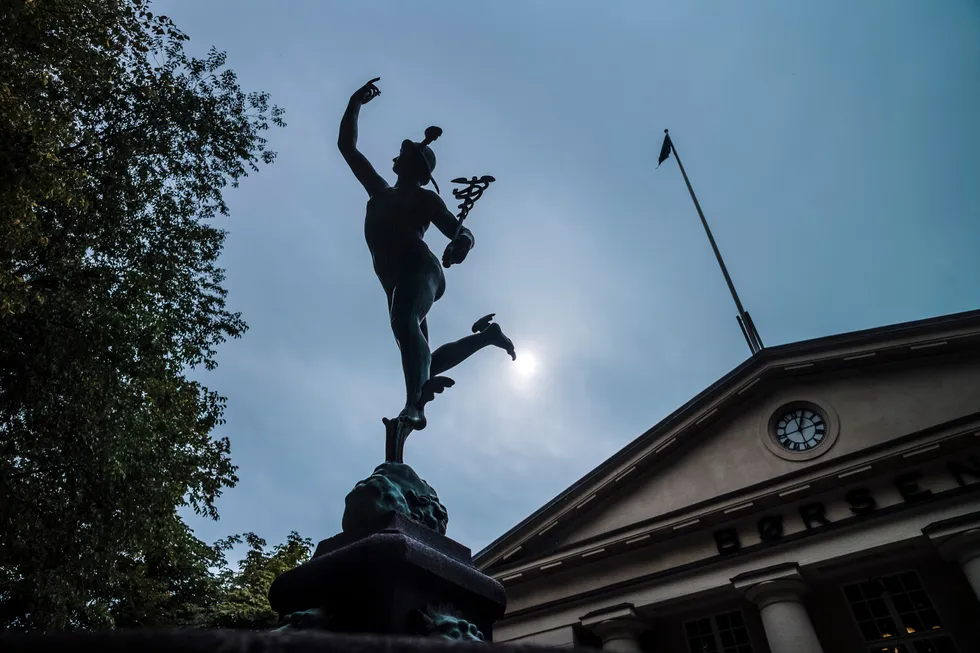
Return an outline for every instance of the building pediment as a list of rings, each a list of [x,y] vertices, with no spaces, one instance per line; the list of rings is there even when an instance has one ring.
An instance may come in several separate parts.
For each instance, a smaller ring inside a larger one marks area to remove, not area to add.
[[[731,514],[768,496],[784,497],[826,482],[873,459],[920,446],[924,438],[941,438],[976,420],[980,406],[975,389],[980,387],[980,311],[960,314],[777,347],[760,352],[662,421],[477,555],[476,563],[496,576],[536,560],[561,559],[564,552],[586,557],[592,549],[601,553],[606,543],[681,534],[720,515]],[[773,426],[780,408],[810,407],[824,420],[823,445],[807,450],[792,451],[779,447]]]

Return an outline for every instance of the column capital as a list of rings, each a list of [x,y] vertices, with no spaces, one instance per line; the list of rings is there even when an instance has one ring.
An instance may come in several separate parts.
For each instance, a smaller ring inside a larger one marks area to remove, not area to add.
[[[802,597],[808,590],[808,585],[799,572],[798,565],[794,563],[787,563],[743,573],[731,579],[732,585],[749,600],[757,605],[760,609],[776,603],[787,602],[802,603]]]
[[[964,565],[970,561],[980,557],[980,527],[955,534],[938,543],[937,549],[941,557]]]
[[[591,612],[579,619],[580,623],[601,638],[604,650],[628,652],[633,651],[639,651],[639,645],[637,639],[643,632],[649,629],[649,625],[637,617],[632,604],[626,603]]]
[[[941,557],[964,565],[972,560],[980,558],[980,511],[951,519],[933,523],[923,528],[923,532],[935,546]]]
[[[592,631],[602,639],[604,643],[614,640],[625,639],[634,639],[648,629],[649,625],[637,618],[620,618],[618,619],[612,619],[596,623],[590,627]]]

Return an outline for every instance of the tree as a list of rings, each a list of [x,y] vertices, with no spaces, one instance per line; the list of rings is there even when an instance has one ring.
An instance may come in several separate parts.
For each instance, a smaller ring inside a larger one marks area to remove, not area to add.
[[[216,545],[217,549],[226,550],[234,544],[245,542],[250,548],[241,561],[237,573],[226,568],[219,576],[222,582],[220,598],[207,620],[211,627],[260,630],[274,627],[278,622],[278,614],[271,608],[268,598],[268,593],[274,579],[280,574],[301,564],[310,558],[313,542],[294,531],[289,534],[285,543],[277,545],[269,552],[265,551],[266,541],[252,533],[227,538]]]
[[[122,572],[119,576],[121,589],[108,605],[109,623],[118,628],[154,626],[209,626],[224,597],[223,578],[217,571],[228,568],[222,545],[208,546],[192,535],[181,521],[175,519],[173,537],[164,545],[138,556],[120,556],[118,563]]]
[[[227,213],[223,190],[274,158],[261,134],[271,123],[282,127],[281,111],[262,93],[244,94],[221,52],[212,49],[203,60],[185,54],[186,37],[166,16],[153,16],[147,0],[9,0],[0,4],[0,625],[22,629],[79,628],[146,621],[134,606],[148,594],[177,621],[196,619],[181,597],[208,593],[207,571],[219,553],[196,539],[176,513],[181,505],[216,519],[215,498],[237,482],[228,439],[211,435],[222,419],[226,399],[186,376],[192,368],[214,368],[216,347],[226,339],[240,337],[247,325],[225,306],[224,274],[217,262],[226,235],[212,220]]]

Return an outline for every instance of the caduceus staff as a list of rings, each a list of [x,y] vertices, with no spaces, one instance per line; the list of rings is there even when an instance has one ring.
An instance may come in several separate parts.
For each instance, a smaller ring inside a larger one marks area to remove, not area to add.
[[[452,192],[461,202],[458,216],[452,214],[438,194],[425,188],[430,183],[438,189],[432,176],[437,160],[430,145],[443,134],[439,127],[427,127],[423,141],[404,140],[391,168],[398,177],[397,183],[389,185],[356,147],[360,108],[380,95],[376,77],[353,93],[341,122],[338,147],[355,176],[369,195],[365,220],[365,235],[378,278],[387,296],[390,326],[400,351],[406,390],[406,404],[395,420],[384,419],[387,434],[386,457],[388,461],[401,462],[404,440],[412,430],[422,430],[427,425],[424,405],[455,382],[442,375],[479,350],[491,345],[502,349],[516,359],[513,343],[492,320],[493,313],[474,323],[472,334],[430,351],[427,315],[432,306],[445,293],[446,281],[443,268],[463,262],[475,241],[473,233],[462,224],[474,204],[493,181],[492,177],[453,180],[466,186]],[[442,256],[442,266],[425,243],[424,234],[432,224],[451,241]]]
[[[464,176],[452,180],[452,184],[467,184],[464,188],[453,189],[452,193],[455,198],[462,201],[458,206],[459,211],[457,215],[458,225],[451,242],[456,242],[462,232],[464,221],[475,204],[482,196],[491,183],[495,181],[494,177],[487,175],[478,178],[474,176],[467,180]],[[444,267],[449,268],[451,263],[444,260]]]

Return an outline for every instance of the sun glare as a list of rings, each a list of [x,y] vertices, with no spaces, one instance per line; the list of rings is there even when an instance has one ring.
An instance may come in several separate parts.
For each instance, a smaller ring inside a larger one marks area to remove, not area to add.
[[[515,374],[521,379],[528,379],[532,377],[537,373],[539,366],[539,362],[537,356],[532,352],[525,350],[518,351],[517,358],[513,363]]]

